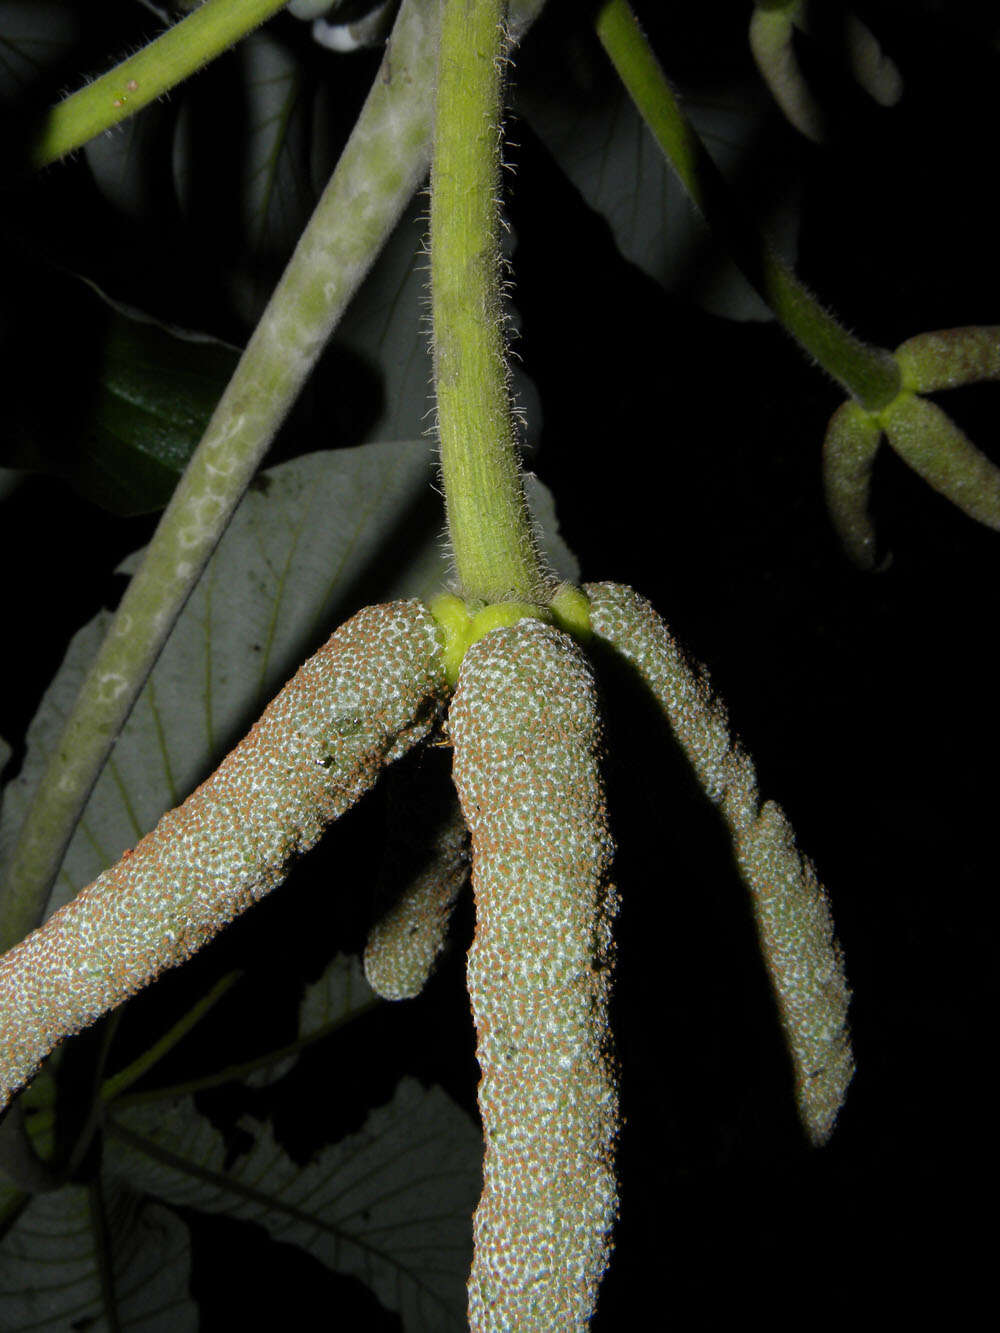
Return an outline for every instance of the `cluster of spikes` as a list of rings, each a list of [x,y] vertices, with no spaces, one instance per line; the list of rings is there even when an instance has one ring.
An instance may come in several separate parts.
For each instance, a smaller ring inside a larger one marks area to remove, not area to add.
[[[852,79],[878,104],[886,107],[896,105],[903,92],[902,76],[894,62],[884,53],[872,31],[854,14],[837,5],[825,10],[807,0],[756,0],[749,27],[749,43],[756,65],[782,112],[801,134],[817,143],[829,138],[828,118],[805,78],[795,48],[795,32],[818,39],[829,47],[835,47]]]
[[[823,449],[823,480],[830,517],[848,557],[860,568],[871,570],[879,564],[875,529],[869,509],[873,467],[882,440],[931,486],[972,519],[1000,532],[1000,470],[928,394],[1000,378],[1000,327],[972,326],[923,333],[904,342],[892,352],[882,350],[887,364],[895,363],[896,392],[875,407],[850,397],[833,415],[828,425]],[[896,65],[882,50],[874,34],[856,15],[838,6],[825,7],[808,0],[756,0],[748,31],[751,51],[763,79],[789,122],[805,137],[817,143],[829,139],[832,128],[801,67],[796,50],[796,34],[822,45],[873,100],[888,108],[902,96],[902,78]]]
[[[418,993],[444,943],[450,908],[471,867],[476,923],[466,976],[476,1027],[485,1158],[468,1296],[471,1330],[588,1328],[609,1256],[618,1203],[614,1156],[620,1127],[617,1069],[608,1018],[614,963],[612,928],[619,902],[613,879],[613,846],[602,777],[605,740],[600,691],[589,647],[618,656],[647,691],[728,833],[735,861],[748,890],[788,1045],[803,1126],[816,1144],[830,1135],[853,1070],[847,1027],[848,991],[826,898],[778,805],[760,799],[753,764],[730,732],[725,709],[649,603],[628,587],[604,582],[562,593],[570,615],[492,608],[498,627],[456,631],[456,598],[445,598],[439,616],[416,600],[368,607],[349,620],[307,661],[211,777],[116,864],[0,960],[0,1108],[28,1081],[54,1047],[197,950],[239,913],[280,883],[291,865],[398,757],[446,731],[452,746],[456,803],[426,797],[414,812],[429,833],[410,864],[389,858],[404,884],[371,932],[364,965],[373,988],[394,1000]]]
[[[981,451],[945,411],[926,395],[983,382],[1000,380],[1000,327],[973,326],[923,333],[907,340],[892,354],[899,372],[899,390],[889,403],[873,411],[850,398],[831,416],[823,447],[824,485],[829,513],[848,556],[862,569],[876,567],[876,536],[869,505],[874,461],[883,439],[924,480],[969,517],[1000,532],[1000,469]]]

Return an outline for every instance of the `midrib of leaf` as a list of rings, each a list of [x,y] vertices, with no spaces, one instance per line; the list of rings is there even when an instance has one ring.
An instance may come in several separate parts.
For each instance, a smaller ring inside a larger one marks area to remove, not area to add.
[[[118,1304],[116,1298],[110,1240],[110,1230],[108,1225],[101,1179],[99,1174],[88,1186],[88,1200],[90,1220],[103,1309],[111,1333],[120,1333],[121,1326],[118,1316]]]
[[[112,750],[112,754],[108,761],[108,769],[120,794],[121,800],[137,840],[142,837],[145,831],[137,816],[130,797],[127,785],[121,775]]]
[[[174,775],[162,720],[156,697],[156,674],[151,674],[146,687],[146,695],[158,748],[162,761],[163,773],[171,806],[175,806],[179,803],[180,797]]]
[[[202,581],[204,592],[204,615],[202,623],[204,638],[204,709],[206,733],[206,753],[214,756],[216,745],[212,701],[212,634],[211,629],[212,607],[212,595],[215,573],[214,569],[211,565]]]
[[[388,467],[381,472],[377,491],[373,486],[371,496],[366,505],[358,508],[358,514],[350,535],[345,544],[339,559],[333,568],[324,590],[323,598],[317,609],[314,626],[318,626],[321,609],[328,606],[333,594],[333,590],[342,579],[344,569],[348,564],[369,519],[384,499],[387,492],[386,480],[389,470]]]
[[[290,526],[293,536],[286,549],[285,559],[280,572],[274,571],[275,585],[265,639],[262,649],[256,694],[257,701],[262,702],[265,691],[265,683],[269,669],[271,652],[277,635],[277,628],[283,597],[302,535],[312,514],[315,495],[314,491],[308,491],[305,503],[297,506],[295,522]],[[262,564],[269,564],[266,554],[259,524],[255,524],[255,535]]]
[[[106,1123],[107,1133],[134,1150],[180,1173],[202,1181],[224,1193],[228,1192],[268,1211],[274,1212],[328,1235],[340,1244],[352,1246],[385,1263],[398,1272],[405,1274],[420,1291],[443,1309],[448,1308],[438,1295],[424,1284],[419,1273],[399,1262],[396,1252],[370,1244],[363,1238],[297,1207],[283,1202],[265,1192],[192,1162],[127,1129],[113,1117],[109,1117]],[[321,1191],[324,1182],[319,1181],[316,1188]],[[399,1156],[406,1156],[410,1153],[405,1149]],[[279,1154],[283,1151],[276,1145]]]
[[[251,181],[264,176],[265,182],[261,192],[261,202],[258,212],[258,221],[256,242],[259,247],[265,242],[282,154],[287,151],[287,131],[299,98],[302,82],[301,74],[280,74],[262,81],[262,86],[278,82],[287,82],[289,86],[287,94],[281,99],[282,110],[267,117],[256,126],[256,133],[262,133],[272,124],[277,122],[273,147],[252,176]],[[294,163],[289,168],[294,176]]]
[[[377,1168],[373,1167],[371,1171],[352,1180],[350,1187],[344,1190],[338,1198],[342,1199],[377,1175],[384,1166],[404,1159],[414,1152],[432,1144],[434,1136],[428,1136],[423,1139],[408,1143],[392,1156],[380,1158]],[[431,1183],[449,1178],[449,1176],[460,1177],[460,1172],[436,1172],[434,1176],[410,1177],[405,1184],[392,1191],[380,1193],[380,1202],[403,1195],[416,1183]],[[356,1217],[365,1210],[363,1205],[354,1212],[346,1214],[346,1218]],[[426,1222],[439,1219],[430,1214],[420,1220]],[[391,1229],[387,1226],[380,1228],[372,1228],[367,1234],[380,1230],[387,1231]]]

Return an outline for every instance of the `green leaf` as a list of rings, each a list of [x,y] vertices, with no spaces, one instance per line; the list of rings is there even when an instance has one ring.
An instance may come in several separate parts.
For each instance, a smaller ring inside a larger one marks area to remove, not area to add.
[[[173,1205],[262,1225],[275,1240],[300,1246],[336,1272],[361,1278],[387,1309],[399,1312],[406,1333],[431,1333],[465,1327],[466,1283],[472,1252],[471,1215],[481,1186],[481,1137],[471,1121],[439,1088],[423,1089],[412,1079],[403,1079],[389,1104],[371,1112],[360,1132],[324,1149],[303,1169],[276,1142],[272,1130],[244,1117],[240,1127],[253,1135],[253,1147],[227,1168],[227,1147],[222,1135],[195,1109],[191,1098],[133,1107],[116,1116],[106,1153],[106,1176],[117,1187],[140,1191]]]
[[[113,132],[90,141],[83,150],[95,182],[109,203],[135,221],[154,221],[172,195],[192,231],[219,240],[215,234],[220,215],[225,222],[224,251],[231,268],[227,278],[241,315],[255,324],[335,165],[335,147],[327,131],[330,109],[317,62],[303,63],[270,27],[243,40],[236,50],[204,71],[194,84],[186,85],[173,102],[149,105]]]
[[[417,439],[426,432],[432,420],[432,365],[427,339],[414,334],[428,314],[426,259],[423,250],[426,227],[426,200],[410,206],[394,231],[335,334],[335,345],[346,347],[374,369],[380,381],[381,399],[379,411],[368,433],[374,439]]]
[[[31,85],[42,71],[57,64],[73,46],[79,36],[79,18],[68,5],[57,0],[3,0],[0,4],[0,99],[12,98],[21,90]]]
[[[246,1082],[255,1087],[267,1086],[283,1078],[296,1063],[302,1048],[321,1039],[372,1008],[379,1001],[365,979],[359,958],[353,955],[339,955],[332,959],[319,979],[307,987],[299,1007],[298,1038],[293,1051],[282,1051],[278,1059],[268,1062],[249,1074]]]
[[[143,1195],[138,1184],[111,1170],[102,1191],[77,1184],[36,1196],[7,1233],[0,1249],[0,1302],[5,1328],[44,1333],[63,1333],[72,1328],[141,1328],[144,1333],[197,1333],[198,1311],[188,1294],[191,1262],[188,1228],[170,1209]],[[101,1266],[111,1263],[116,1321],[111,1323],[102,1297]],[[106,1229],[103,1246],[93,1210],[101,1208]]]
[[[149,830],[164,811],[180,802],[244,733],[262,708],[320,641],[362,604],[404,596],[432,597],[449,578],[441,537],[443,520],[430,447],[426,442],[404,442],[307,455],[265,472],[248,492],[178,622],[113,751],[71,843],[48,907],[50,912],[67,901]],[[0,856],[9,851],[27,803],[106,625],[106,613],[79,630],[29,729],[27,758],[20,774],[7,786],[0,823]],[[529,477],[528,497],[560,578],[577,577],[576,561],[558,538],[551,496]],[[138,564],[138,552],[122,566],[129,572]]]
[[[239,49],[249,104],[245,207],[248,236],[253,250],[285,256],[294,246],[317,198],[306,169],[308,162],[308,124],[305,79],[291,53],[267,33],[251,36]]]
[[[140,1328],[146,1333],[195,1333],[198,1311],[188,1295],[192,1258],[189,1230],[173,1208],[188,1208],[262,1225],[275,1240],[300,1246],[336,1272],[364,1280],[385,1307],[400,1314],[406,1333],[433,1333],[465,1324],[465,1284],[472,1253],[471,1215],[481,1184],[481,1139],[474,1125],[440,1088],[425,1090],[409,1078],[400,1082],[390,1103],[372,1112],[360,1132],[324,1149],[303,1169],[276,1142],[272,1131],[245,1117],[239,1128],[253,1136],[253,1147],[230,1166],[225,1138],[196,1110],[190,1097],[133,1106],[115,1113],[105,1145],[100,1187],[71,1186],[36,1197],[13,1224],[0,1249],[0,1291],[5,1327],[60,1332],[105,1317],[100,1327]],[[115,1323],[101,1297],[101,1264],[112,1266]],[[107,1231],[102,1245],[93,1210],[100,1206]]]
[[[176,109],[165,102],[154,102],[112,129],[90,140],[83,146],[82,152],[95,183],[108,201],[135,223],[151,223],[163,206],[165,164],[162,146],[169,136],[171,123],[176,117]]]
[[[241,44],[237,54],[246,105],[240,209],[242,262],[237,294],[242,314],[256,320],[270,296],[274,278],[292,252],[334,164],[320,134],[316,140],[319,161],[313,156],[313,131],[322,124],[323,92],[315,77],[308,74],[288,48],[267,32],[256,34]],[[191,128],[200,135],[212,133],[212,126],[196,123]]]
[[[607,220],[622,255],[668,289],[692,292],[708,311],[728,318],[768,320],[774,316],[734,266],[719,250],[626,93],[619,85],[598,93],[568,62],[567,77],[577,76],[579,86],[569,89],[534,82],[518,88],[517,107],[588,205]],[[686,112],[723,174],[738,179],[768,106],[760,87],[754,86],[726,92],[726,102],[685,101]],[[783,204],[762,220],[780,256],[791,262],[796,251],[798,223],[795,209]],[[692,270],[692,256],[698,258],[698,270]]]
[[[109,299],[90,283],[67,275],[47,276],[39,307],[61,311],[55,334],[48,319],[28,329],[20,345],[27,362],[44,364],[49,375],[54,359],[67,371],[54,393],[51,385],[13,398],[0,448],[0,461],[13,467],[62,475],[85,497],[120,515],[153,511],[166,504],[238,360],[239,350],[205,335],[171,328]],[[55,336],[58,347],[41,357],[41,343]]]

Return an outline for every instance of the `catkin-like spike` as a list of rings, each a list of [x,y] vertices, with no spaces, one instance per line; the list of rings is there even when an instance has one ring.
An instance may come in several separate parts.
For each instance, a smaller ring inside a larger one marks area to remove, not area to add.
[[[450,714],[456,788],[472,835],[476,930],[468,961],[468,985],[478,1035],[479,1099],[485,1135],[484,1188],[474,1219],[475,1254],[469,1286],[469,1323],[474,1333],[582,1330],[588,1328],[609,1254],[618,1201],[613,1160],[618,1124],[616,1074],[607,1019],[612,959],[611,925],[618,903],[608,879],[613,852],[599,767],[603,741],[595,683],[585,657],[566,634],[539,621],[525,620],[513,627],[492,632],[468,649]]]
[[[364,973],[375,993],[388,1000],[412,998],[423,989],[445,944],[452,907],[470,872],[469,833],[452,788],[437,789],[424,770],[416,773],[396,770],[389,797],[389,826],[377,899],[389,905],[371,928],[364,953]]]
[[[812,1142],[822,1144],[829,1138],[854,1070],[847,1025],[849,994],[828,901],[810,862],[797,851],[792,829],[780,807],[770,801],[760,806],[752,760],[730,735],[725,705],[713,695],[706,675],[690,663],[651,604],[627,586],[606,583],[587,585],[593,631],[634,667],[656,701],[709,799],[718,807],[729,829],[737,865],[749,890],[761,945],[780,1013],[793,1066],[800,1118]]]
[[[314,845],[325,827],[348,809],[372,785],[384,765],[397,758],[428,733],[446,690],[436,623],[419,601],[368,607],[343,625],[278,694],[245,738],[181,806],[165,814],[150,835],[0,960],[0,1109],[61,1039],[85,1026],[207,943],[222,927],[285,879],[292,858]]]

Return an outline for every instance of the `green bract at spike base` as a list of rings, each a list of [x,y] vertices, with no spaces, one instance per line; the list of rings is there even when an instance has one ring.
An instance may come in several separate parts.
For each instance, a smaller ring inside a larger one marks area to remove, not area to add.
[[[452,593],[442,594],[431,602],[430,610],[441,630],[445,673],[450,685],[457,682],[461,664],[468,649],[493,629],[513,625],[524,619],[534,619],[556,625],[584,644],[591,635],[588,597],[579,589],[568,583],[560,586],[547,606],[524,602],[509,601],[484,605],[468,602]]]

